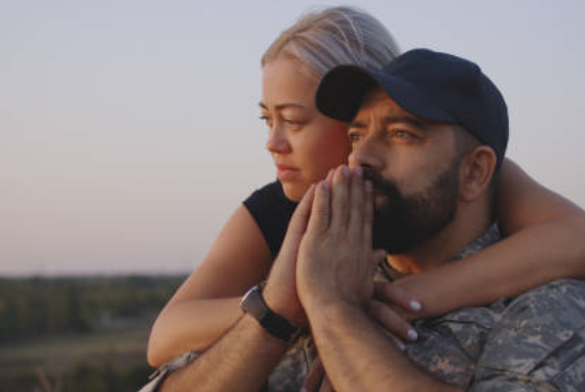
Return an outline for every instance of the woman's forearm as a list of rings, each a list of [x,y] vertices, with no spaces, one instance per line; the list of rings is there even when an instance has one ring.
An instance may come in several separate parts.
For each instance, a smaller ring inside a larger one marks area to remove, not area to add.
[[[215,341],[228,329],[232,326],[242,314],[239,308],[240,297],[232,298],[210,299],[195,299],[187,300],[174,304],[161,312],[152,329],[148,347],[148,361],[151,366],[159,366],[180,354],[189,351],[205,349]]]
[[[244,206],[240,206],[228,220],[206,257],[180,287],[159,315],[152,329],[148,347],[148,362],[154,366],[158,366],[185,352],[205,349],[219,338],[227,329],[231,327],[242,314],[239,308],[239,300],[251,286],[265,279],[272,262],[271,254],[267,243],[250,212]]]
[[[549,281],[565,277],[580,278],[585,277],[585,243],[582,239],[585,228],[585,222],[580,216],[575,218],[548,222],[528,227],[468,258],[451,263],[436,269],[427,271],[401,279],[396,283],[407,291],[418,296],[424,304],[424,310],[416,314],[416,318],[440,315],[464,306],[478,306],[493,302],[502,296],[519,294]]]

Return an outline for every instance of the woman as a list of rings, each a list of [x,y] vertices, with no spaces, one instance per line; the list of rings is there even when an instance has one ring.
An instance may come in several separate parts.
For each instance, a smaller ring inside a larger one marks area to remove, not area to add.
[[[296,205],[310,185],[324,178],[330,169],[346,162],[350,147],[346,132],[347,125],[321,115],[315,107],[314,94],[320,78],[335,65],[348,63],[377,68],[392,60],[399,52],[391,36],[380,23],[368,14],[350,8],[338,7],[307,15],[281,34],[263,56],[262,118],[269,127],[267,146],[275,162],[279,182],[272,183],[254,193],[235,212],[227,222],[206,258],[180,288],[162,311],[154,325],[149,342],[148,357],[150,365],[157,366],[184,352],[203,349],[213,342],[241,316],[238,305],[242,295],[253,285],[265,279],[282,242],[288,221]],[[585,275],[585,246],[577,234],[585,228],[585,214],[574,205],[536,183],[511,161],[503,164],[498,199],[498,218],[502,228],[510,237],[460,263],[453,263],[441,269],[443,275],[448,268],[450,277],[448,286],[437,274],[437,270],[421,273],[398,280],[386,294],[387,303],[400,310],[406,319],[441,314],[462,306],[488,303],[504,295],[513,295],[550,280],[562,277],[580,277]],[[408,339],[409,326],[404,320],[396,333]],[[484,263],[490,263],[489,273],[485,273]]]

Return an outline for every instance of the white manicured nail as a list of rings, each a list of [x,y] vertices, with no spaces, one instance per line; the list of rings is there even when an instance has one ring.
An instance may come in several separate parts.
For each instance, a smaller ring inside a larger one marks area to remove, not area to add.
[[[418,334],[414,329],[410,329],[409,331],[408,329],[407,335],[410,341],[416,341],[418,338]]]
[[[411,300],[409,306],[410,304],[411,309],[415,311],[420,311],[422,308],[422,304],[417,300]]]

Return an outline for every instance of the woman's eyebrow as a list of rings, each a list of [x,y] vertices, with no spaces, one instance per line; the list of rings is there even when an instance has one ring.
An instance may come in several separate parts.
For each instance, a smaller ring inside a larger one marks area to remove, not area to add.
[[[292,103],[284,103],[276,105],[275,108],[276,110],[280,110],[291,107],[294,108],[306,109],[307,108],[304,104],[294,103],[290,102]],[[268,110],[268,108],[263,102],[259,102],[259,106],[263,109]]]

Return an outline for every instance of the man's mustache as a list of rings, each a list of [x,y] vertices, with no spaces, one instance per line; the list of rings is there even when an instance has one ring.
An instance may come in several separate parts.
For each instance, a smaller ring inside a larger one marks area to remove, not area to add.
[[[382,194],[391,197],[401,197],[401,194],[397,187],[394,183],[383,178],[378,172],[371,170],[364,169],[363,179],[371,181],[375,193]]]

